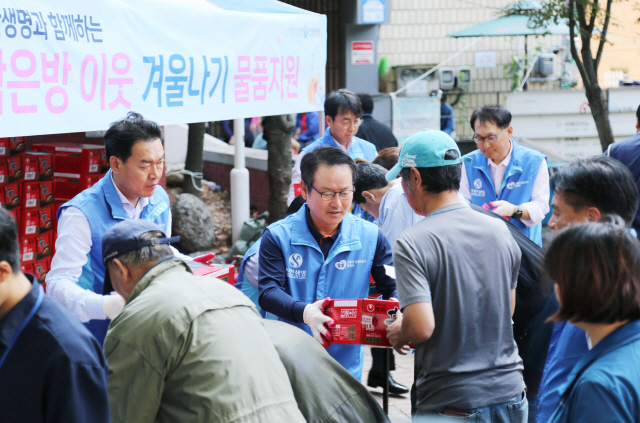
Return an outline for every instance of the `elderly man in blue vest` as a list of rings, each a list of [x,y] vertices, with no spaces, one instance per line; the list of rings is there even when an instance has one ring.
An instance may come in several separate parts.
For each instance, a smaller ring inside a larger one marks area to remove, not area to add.
[[[57,300],[85,325],[102,346],[110,320],[124,307],[124,301],[120,295],[102,295],[105,271],[102,259],[102,237],[106,230],[123,220],[132,219],[143,219],[156,223],[169,237],[171,233],[171,216],[169,199],[165,191],[158,185],[163,172],[165,153],[160,126],[131,111],[127,117],[112,124],[105,134],[106,155],[111,168],[103,178],[91,188],[82,192],[62,206],[58,212],[58,238],[56,242],[56,253],[46,279],[50,296]]]
[[[303,157],[307,154],[322,146],[329,146],[338,148],[345,152],[354,160],[361,158],[371,162],[377,157],[376,145],[355,136],[361,123],[362,106],[359,97],[352,92],[345,89],[341,89],[331,93],[324,102],[325,123],[327,127],[323,136],[304,148],[299,154],[292,171],[292,177],[287,200],[288,205],[300,194],[298,191],[301,185],[301,172],[300,167]]]
[[[302,195],[307,202],[298,212],[267,227],[262,237],[259,255],[259,305],[270,315],[299,327],[307,332],[326,348],[331,355],[360,381],[362,374],[364,351],[363,345],[331,344],[332,336],[327,326],[332,326],[334,321],[322,313],[330,299],[352,299],[367,298],[370,274],[374,279],[379,293],[386,299],[397,297],[395,280],[386,274],[385,265],[392,265],[392,252],[388,241],[375,225],[348,213],[353,198],[356,169],[354,161],[342,150],[331,147],[321,147],[305,155],[301,163]]]
[[[472,113],[470,124],[474,131],[473,138],[479,149],[464,156],[472,159],[464,163],[459,191],[467,201],[479,206],[491,207],[493,212],[507,218],[533,241],[542,247],[541,223],[548,211],[550,194],[549,175],[546,157],[534,150],[516,144],[512,138],[511,113],[500,106],[483,106]]]

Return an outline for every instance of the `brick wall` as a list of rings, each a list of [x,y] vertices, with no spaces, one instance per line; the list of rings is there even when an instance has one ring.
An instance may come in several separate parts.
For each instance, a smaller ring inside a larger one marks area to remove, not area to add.
[[[250,205],[256,207],[259,212],[268,211],[269,182],[267,172],[253,169],[249,169],[250,183]],[[223,190],[230,191],[230,173],[233,166],[204,161],[203,166],[203,173],[204,179],[214,182],[220,186]]]

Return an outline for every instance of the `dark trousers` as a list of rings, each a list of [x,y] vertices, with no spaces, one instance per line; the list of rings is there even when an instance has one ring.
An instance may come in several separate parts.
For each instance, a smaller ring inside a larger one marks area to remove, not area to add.
[[[370,372],[374,374],[382,375],[384,370],[384,366],[385,350],[388,348],[382,348],[374,347],[371,348],[372,360],[372,366]],[[395,370],[395,361],[394,357],[393,350],[389,350],[391,351],[389,362],[389,370],[391,371]]]

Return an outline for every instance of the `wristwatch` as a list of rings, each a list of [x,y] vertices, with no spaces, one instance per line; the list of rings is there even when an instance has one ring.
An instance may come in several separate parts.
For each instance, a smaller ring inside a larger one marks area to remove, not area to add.
[[[515,209],[514,213],[511,216],[511,218],[517,219],[521,219],[523,214],[523,212],[521,208],[519,206],[515,205],[514,204]]]

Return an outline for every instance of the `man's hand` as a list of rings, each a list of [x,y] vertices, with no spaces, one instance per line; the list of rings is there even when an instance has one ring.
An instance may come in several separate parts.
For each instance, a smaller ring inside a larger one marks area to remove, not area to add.
[[[494,201],[490,203],[491,207],[496,207],[491,211],[501,216],[506,217],[511,217],[515,213],[516,209],[515,205],[503,200],[497,200],[499,201]]]
[[[408,341],[404,340],[402,336],[402,319],[403,321],[402,313],[398,313],[396,316],[396,321],[387,327],[387,338],[391,344],[395,351],[402,355],[406,355],[409,349],[408,345]]]
[[[108,319],[113,319],[123,308],[125,304],[125,300],[121,295],[116,292],[112,292],[111,295],[104,296],[103,310],[105,314]]]
[[[329,296],[323,300],[319,300],[312,304],[308,304],[305,308],[303,314],[303,320],[311,329],[314,337],[324,348],[328,348],[332,339],[332,335],[327,327],[333,327],[335,324],[334,320],[324,314],[324,310],[329,304],[330,300]]]

